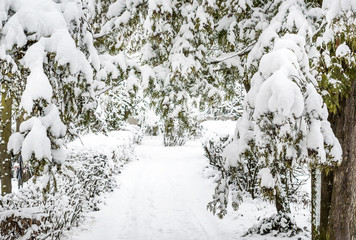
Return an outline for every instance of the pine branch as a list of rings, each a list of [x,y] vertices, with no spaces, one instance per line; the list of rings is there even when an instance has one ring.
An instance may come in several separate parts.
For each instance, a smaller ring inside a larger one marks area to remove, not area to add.
[[[250,44],[244,49],[228,57],[226,57],[222,59],[216,59],[207,63],[208,64],[217,64],[221,62],[223,62],[227,60],[238,56],[239,57],[243,56],[249,53],[253,47],[254,45],[257,41],[254,41]]]

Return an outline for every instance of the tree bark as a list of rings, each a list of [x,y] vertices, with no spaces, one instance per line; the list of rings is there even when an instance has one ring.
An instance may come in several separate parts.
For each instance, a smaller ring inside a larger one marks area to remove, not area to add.
[[[0,160],[1,182],[1,195],[3,196],[9,193],[11,193],[12,189],[11,178],[12,173],[11,158],[10,154],[7,151],[7,146],[11,132],[11,125],[12,103],[12,98],[8,93],[9,89],[7,83],[3,83],[2,86],[1,101],[1,105],[2,109],[1,110],[1,132],[0,155]]]
[[[330,120],[334,133],[339,140],[343,151],[343,160],[340,166],[334,172],[334,177],[331,202],[331,207],[329,219],[328,235],[328,239],[337,240],[347,240],[356,239],[356,80],[353,78],[351,85],[351,90],[347,98],[341,100],[340,104],[341,108],[341,111],[334,115],[330,115]]]
[[[278,214],[290,213],[291,212],[289,202],[287,198],[285,193],[281,193],[278,189],[276,192],[275,199],[275,203],[276,209]]]
[[[24,120],[24,111],[22,110],[19,115],[17,119],[16,120],[16,132],[20,132],[20,126],[21,124]]]
[[[326,168],[321,171],[321,189],[320,216],[320,220],[319,237],[315,239],[322,240],[327,240],[328,238],[328,234],[327,236],[329,218],[331,205],[332,195],[333,183],[334,173],[331,169],[329,172]]]
[[[311,209],[312,235],[312,239],[315,240],[320,240],[321,217],[321,209],[320,207],[321,201],[320,202],[321,195],[320,181],[321,182],[320,172],[315,166],[311,166]]]
[[[290,205],[288,197],[289,195],[289,191],[290,181],[288,181],[288,177],[287,176],[288,174],[287,167],[285,166],[279,169],[281,177],[280,178],[280,185],[282,186],[276,186],[275,189],[275,194],[276,192],[275,198],[275,202],[277,213],[280,214],[291,213]]]

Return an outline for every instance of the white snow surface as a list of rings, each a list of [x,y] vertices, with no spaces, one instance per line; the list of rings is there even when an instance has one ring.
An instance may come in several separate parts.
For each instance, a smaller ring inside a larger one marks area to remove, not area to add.
[[[18,132],[14,133],[10,136],[9,141],[7,146],[7,150],[9,151],[13,150],[14,154],[18,154],[22,146],[24,139],[24,138],[23,134],[22,134]]]
[[[35,154],[36,159],[41,159],[45,158],[51,161],[52,157],[50,144],[51,146],[50,140],[47,135],[46,129],[38,118],[33,117],[23,122],[20,126],[20,132],[30,131],[29,132],[23,141],[22,148],[21,152],[23,160],[26,163],[31,158],[32,154]]]
[[[264,168],[259,171],[259,175],[261,180],[261,187],[270,188],[268,189],[273,189],[275,185],[275,180],[272,175],[269,168]]]
[[[201,123],[202,129],[202,141],[209,139],[213,137],[224,137],[229,136],[227,135],[233,136],[235,131],[236,125],[236,121],[228,120],[224,121],[212,120],[208,120]]]
[[[261,236],[255,235],[244,237],[240,237],[248,228],[257,223],[259,218],[269,216],[275,212],[273,205],[258,199],[252,200],[248,198],[242,203],[238,212],[233,212],[230,207],[228,214],[222,220],[206,210],[207,203],[211,201],[214,188],[213,178],[208,178],[211,174],[211,169],[207,168],[208,160],[204,158],[202,149],[199,141],[189,142],[183,147],[163,147],[161,137],[145,137],[142,145],[136,147],[136,153],[139,160],[130,163],[124,169],[122,174],[118,176],[119,188],[109,194],[100,211],[88,214],[85,221],[81,226],[66,234],[62,239],[75,240],[96,240],[100,239],[111,240],[117,239],[124,240],[222,240],[245,239],[280,239],[269,235]],[[298,208],[293,209],[299,227],[310,226],[310,216],[307,209]],[[303,233],[290,239],[308,239]]]
[[[341,44],[341,46],[340,44],[336,50],[336,56],[338,57],[342,57],[346,55],[351,53],[351,51],[349,47],[344,43]]]
[[[128,145],[132,143],[134,137],[131,131],[113,131],[109,132],[107,136],[101,133],[90,133],[69,143],[67,146],[69,150],[74,149],[78,150],[83,149],[95,149],[99,153],[109,156],[111,155],[117,146],[124,145]]]

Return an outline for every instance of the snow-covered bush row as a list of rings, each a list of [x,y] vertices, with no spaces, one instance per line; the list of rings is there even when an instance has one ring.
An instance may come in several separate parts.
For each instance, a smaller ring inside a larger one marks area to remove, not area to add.
[[[48,192],[51,194],[43,194],[42,189],[43,177],[37,178],[37,182],[29,183],[27,188],[21,189],[19,192],[6,195],[0,199],[0,235],[1,239],[56,239],[65,231],[78,224],[83,218],[84,212],[99,210],[99,205],[103,200],[102,194],[113,190],[116,185],[115,175],[119,174],[123,165],[134,157],[133,152],[133,135],[128,131],[110,132],[108,136],[90,134],[69,144],[68,146],[68,156],[67,160],[56,175],[53,188]]]
[[[183,120],[178,118],[174,118],[176,119],[171,119],[163,123],[163,135],[164,145],[167,146],[181,146],[185,144],[188,140],[193,139],[197,136],[198,136],[200,131],[200,127],[198,122],[188,118]]]

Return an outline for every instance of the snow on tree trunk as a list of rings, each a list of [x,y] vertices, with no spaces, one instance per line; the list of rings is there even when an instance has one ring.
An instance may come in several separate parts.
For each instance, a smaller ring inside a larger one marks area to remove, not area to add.
[[[321,191],[320,187],[321,183],[321,174],[319,169],[312,165],[311,170],[311,201],[312,231],[312,239],[319,239],[320,231],[320,214],[321,214],[320,210]]]
[[[1,120],[0,122],[1,126],[1,130],[0,141],[1,139],[0,148],[0,163],[1,185],[1,195],[3,196],[7,194],[12,192],[12,186],[11,182],[12,172],[11,155],[7,151],[7,144],[9,140],[11,133],[11,128],[12,106],[12,98],[9,87],[8,83],[5,79],[1,79],[3,83],[2,82],[1,89]]]
[[[281,169],[279,169],[279,172],[281,180],[281,185],[283,186],[276,186],[275,189],[275,201],[276,209],[278,214],[289,213],[291,213],[289,199],[290,194],[289,191],[290,185],[291,183],[288,178],[288,170],[287,168]]]

